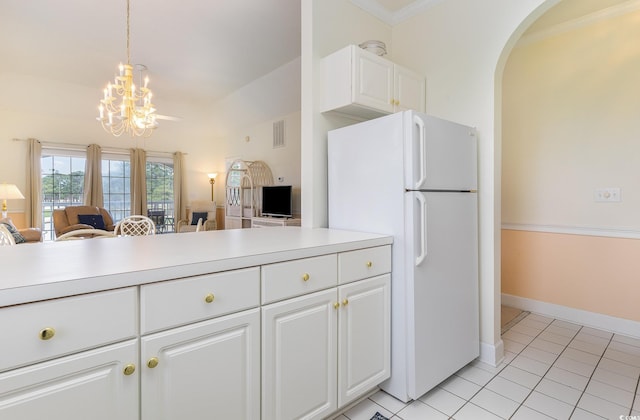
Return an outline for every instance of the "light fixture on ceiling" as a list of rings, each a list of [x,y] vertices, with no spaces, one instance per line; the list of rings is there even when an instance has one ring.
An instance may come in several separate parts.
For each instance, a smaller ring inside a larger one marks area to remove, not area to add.
[[[157,126],[155,108],[151,102],[152,93],[148,86],[149,78],[145,77],[143,85],[136,87],[133,80],[133,68],[131,64],[130,43],[130,0],[127,0],[126,27],[127,55],[127,64],[119,64],[119,73],[115,77],[114,83],[109,82],[104,91],[104,98],[100,100],[98,120],[106,131],[118,137],[124,133],[129,133],[131,137],[138,136],[149,137]],[[146,67],[138,64],[140,75]]]

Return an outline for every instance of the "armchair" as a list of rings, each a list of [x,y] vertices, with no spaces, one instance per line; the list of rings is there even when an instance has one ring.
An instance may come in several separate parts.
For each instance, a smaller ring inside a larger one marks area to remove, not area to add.
[[[179,220],[176,225],[176,233],[190,232],[194,232],[198,231],[197,229],[199,219],[202,219],[202,227],[199,231],[204,231],[215,230],[217,229],[216,216],[216,209],[215,202],[207,201],[194,201],[191,205],[186,208],[187,218]]]
[[[69,206],[62,209],[53,210],[53,223],[56,237],[71,231],[79,229],[89,229],[93,228],[102,229],[108,231],[113,231],[115,227],[111,216],[106,209],[92,206]]]

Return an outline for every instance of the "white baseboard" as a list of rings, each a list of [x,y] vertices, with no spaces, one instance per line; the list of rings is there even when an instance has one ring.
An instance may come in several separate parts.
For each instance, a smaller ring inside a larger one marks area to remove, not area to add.
[[[640,338],[640,322],[587,311],[521,297],[502,293],[502,304],[524,310],[541,315],[611,332],[635,338]]]
[[[497,343],[493,345],[487,343],[481,342],[480,345],[480,353],[479,360],[492,366],[496,367],[501,363],[504,358],[504,343],[500,338]]]

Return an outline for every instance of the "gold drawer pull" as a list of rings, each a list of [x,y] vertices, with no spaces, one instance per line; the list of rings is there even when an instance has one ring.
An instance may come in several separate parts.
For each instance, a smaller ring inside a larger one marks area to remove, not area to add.
[[[205,296],[205,302],[207,303],[211,303],[213,302],[215,297],[213,293],[210,293]]]
[[[159,361],[157,357],[153,357],[148,360],[147,365],[150,368],[154,368],[158,365]]]
[[[344,306],[348,305],[349,302],[348,299],[345,298],[342,303],[343,307]]]
[[[55,329],[50,327],[49,327],[42,329],[39,334],[40,339],[43,340],[48,340],[54,337],[55,333]]]
[[[371,268],[373,264],[372,261],[367,261],[366,266],[369,268]]]
[[[302,280],[306,282],[307,281],[310,279],[310,275],[308,273],[304,273],[302,277]]]
[[[335,302],[333,306],[335,308],[333,309],[338,309],[340,307],[340,303],[339,302]]]
[[[129,364],[127,365],[126,365],[123,371],[124,375],[128,376],[133,374],[135,371],[135,365],[133,364]]]

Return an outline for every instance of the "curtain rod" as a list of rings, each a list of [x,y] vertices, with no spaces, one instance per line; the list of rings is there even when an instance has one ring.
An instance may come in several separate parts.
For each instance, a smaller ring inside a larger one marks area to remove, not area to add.
[[[63,149],[74,150],[82,150],[86,149],[90,145],[86,144],[63,143],[53,142],[48,142],[40,141],[43,147]],[[104,147],[104,152],[129,152],[129,148],[108,147]],[[163,154],[172,156],[174,152],[157,151],[149,150],[145,150],[145,152],[153,154]],[[28,141],[29,139],[12,138],[13,141]],[[187,155],[189,153],[183,153],[183,155]]]

